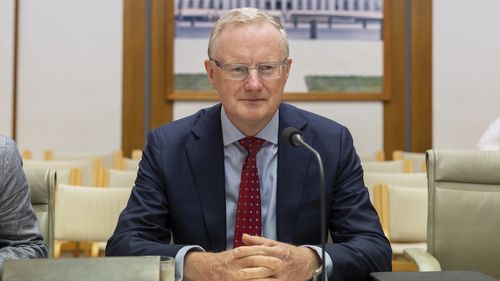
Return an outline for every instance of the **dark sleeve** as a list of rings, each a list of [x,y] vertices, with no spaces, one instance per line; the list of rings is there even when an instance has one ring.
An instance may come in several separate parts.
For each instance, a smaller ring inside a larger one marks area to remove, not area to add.
[[[40,232],[35,214],[31,204],[31,199],[30,190],[22,167],[21,160],[17,147],[14,142],[10,139],[0,136],[0,276],[1,274],[4,260],[11,259],[36,258],[46,258],[48,253],[47,247]]]
[[[359,158],[354,149],[352,137],[347,129],[343,127],[339,150],[339,163],[337,168],[331,201],[330,229],[334,243],[327,245],[327,250],[333,262],[333,280],[337,281],[360,280],[370,280],[369,273],[380,271],[391,271],[392,251],[390,245],[381,228],[379,218],[370,201],[367,189],[364,185],[363,174]]]
[[[169,244],[172,234],[171,222],[169,220],[169,204],[166,194],[165,178],[161,167],[162,163],[162,151],[159,139],[154,131],[148,135],[148,142],[143,152],[143,157],[139,165],[139,171],[127,205],[120,215],[117,226],[114,233],[108,241],[106,248],[106,256],[122,256],[155,255],[175,257],[176,253],[185,245],[175,245]]]

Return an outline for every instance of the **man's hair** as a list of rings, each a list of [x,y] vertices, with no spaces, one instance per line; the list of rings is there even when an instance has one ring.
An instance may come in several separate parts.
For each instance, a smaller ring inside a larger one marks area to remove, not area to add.
[[[245,25],[259,23],[269,23],[279,31],[282,39],[282,51],[286,58],[289,54],[289,46],[287,36],[282,24],[275,18],[264,11],[254,8],[239,8],[230,10],[221,16],[216,22],[211,32],[208,47],[208,57],[213,59],[214,51],[214,46],[219,36],[225,28],[231,25]]]

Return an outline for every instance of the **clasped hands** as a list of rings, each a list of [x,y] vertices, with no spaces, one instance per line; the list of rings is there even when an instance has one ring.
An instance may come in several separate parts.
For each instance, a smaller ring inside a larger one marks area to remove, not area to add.
[[[186,255],[184,266],[184,276],[183,280],[196,281],[212,281],[265,280],[299,281],[310,280],[313,273],[321,264],[320,258],[314,250],[306,247],[300,247],[257,236],[253,236],[244,234],[242,238],[244,246],[234,249],[218,253],[191,252]]]

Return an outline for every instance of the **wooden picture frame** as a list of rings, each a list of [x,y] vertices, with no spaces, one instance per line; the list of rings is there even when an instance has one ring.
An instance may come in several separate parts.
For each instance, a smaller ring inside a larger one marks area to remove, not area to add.
[[[391,96],[390,88],[393,72],[391,68],[394,64],[392,61],[395,57],[390,55],[393,53],[391,49],[394,45],[391,41],[393,38],[390,33],[391,19],[390,15],[392,14],[391,8],[392,8],[391,2],[396,0],[384,0],[383,11],[382,31],[383,41],[383,65],[382,92],[358,92],[354,93],[350,92],[285,92],[284,100],[289,101],[389,101]],[[166,91],[165,96],[168,101],[217,101],[218,97],[214,91],[180,91],[175,89],[174,56],[175,22],[175,1],[169,1],[166,5],[166,22],[165,35],[167,49],[166,53],[165,86]]]

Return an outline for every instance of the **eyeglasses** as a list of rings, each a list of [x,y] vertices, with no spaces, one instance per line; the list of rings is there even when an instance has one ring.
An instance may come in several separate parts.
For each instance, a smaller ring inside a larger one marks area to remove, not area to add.
[[[260,64],[254,67],[248,65],[242,64],[227,64],[221,65],[217,60],[211,59],[224,73],[226,79],[233,80],[245,80],[249,74],[251,69],[256,69],[258,74],[261,79],[268,80],[279,78],[281,74],[281,70],[283,66],[285,66],[287,62],[287,58],[285,58],[283,62],[279,63],[270,63]]]

